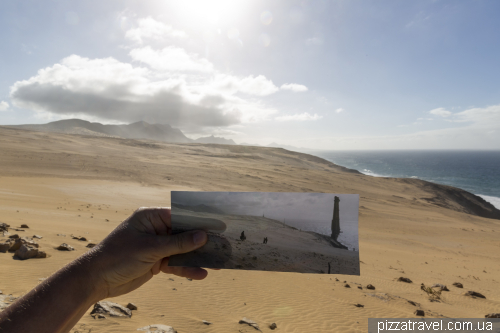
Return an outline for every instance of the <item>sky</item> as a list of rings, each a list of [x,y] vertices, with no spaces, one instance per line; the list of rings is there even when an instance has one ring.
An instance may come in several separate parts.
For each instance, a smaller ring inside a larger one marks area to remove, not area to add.
[[[191,138],[214,135],[232,139],[239,143],[266,145],[272,142],[304,148],[328,150],[381,149],[500,149],[500,26],[498,1],[379,1],[213,0],[154,1],[4,0],[0,5],[0,125],[44,123],[67,118],[77,118],[109,124],[120,124],[141,121],[169,124],[180,129]]]

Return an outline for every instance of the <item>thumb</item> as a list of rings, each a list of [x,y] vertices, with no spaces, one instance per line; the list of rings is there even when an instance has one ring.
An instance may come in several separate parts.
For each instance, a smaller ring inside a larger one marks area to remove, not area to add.
[[[207,235],[205,231],[200,230],[196,231],[190,231],[177,234],[173,235],[164,236],[164,240],[159,250],[161,257],[167,257],[178,254],[186,253],[197,249],[203,246],[207,241]]]

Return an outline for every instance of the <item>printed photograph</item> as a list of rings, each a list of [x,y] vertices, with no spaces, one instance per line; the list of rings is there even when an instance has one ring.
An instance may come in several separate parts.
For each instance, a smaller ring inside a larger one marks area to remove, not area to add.
[[[307,193],[237,192],[205,192],[173,191],[171,195],[172,211],[172,234],[199,228],[208,232],[208,241],[202,248],[189,253],[172,256],[169,261],[169,266],[179,266],[306,273],[359,275],[358,218],[359,194]]]

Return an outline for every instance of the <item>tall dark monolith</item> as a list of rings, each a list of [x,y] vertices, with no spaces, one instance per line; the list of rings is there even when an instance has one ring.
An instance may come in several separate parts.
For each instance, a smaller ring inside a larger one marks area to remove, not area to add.
[[[339,197],[335,196],[334,201],[334,207],[333,212],[332,225],[331,227],[332,231],[331,238],[335,240],[336,241],[340,233],[340,229],[339,212],[339,204],[340,200]]]

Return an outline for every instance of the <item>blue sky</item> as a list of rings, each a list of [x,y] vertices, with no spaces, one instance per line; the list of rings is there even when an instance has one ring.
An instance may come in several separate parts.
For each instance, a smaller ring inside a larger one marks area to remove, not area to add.
[[[20,1],[0,2],[0,124],[40,123],[74,117],[106,123],[127,123],[140,120],[172,124],[193,138],[212,134],[234,139],[237,143],[266,144],[273,142],[301,147],[328,149],[500,149],[500,51],[500,3],[496,1],[217,1]]]

